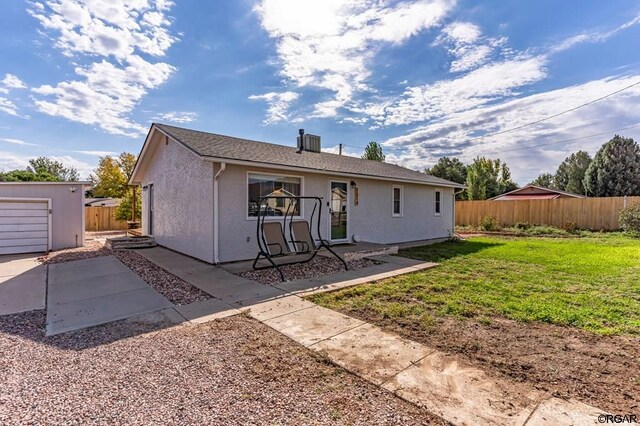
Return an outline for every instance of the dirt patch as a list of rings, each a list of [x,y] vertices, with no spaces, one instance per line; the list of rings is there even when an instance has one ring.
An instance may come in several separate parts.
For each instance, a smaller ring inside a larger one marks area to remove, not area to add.
[[[320,276],[333,274],[345,270],[344,265],[339,260],[322,256],[318,256],[309,262],[300,264],[282,266],[281,269],[284,275],[285,279],[290,281],[295,280],[312,278]],[[254,280],[266,285],[274,285],[282,282],[281,278],[278,272],[275,268],[268,268],[270,269],[254,270],[236,274],[248,279]],[[372,266],[378,263],[369,259],[362,259],[347,261],[349,269],[352,270]]]
[[[445,425],[445,421],[328,363],[322,358],[256,321],[240,316],[223,319],[197,326],[182,326],[164,329],[150,335],[136,335],[150,330],[147,323],[127,320],[51,337],[44,337],[44,310],[0,317],[0,425],[31,424],[152,424],[299,425],[342,424],[365,425]]]
[[[496,317],[484,323],[447,317],[435,318],[430,324],[402,323],[395,319],[372,317],[369,311],[341,310],[347,314],[374,323],[411,339],[452,354],[457,354],[472,364],[491,373],[524,383],[561,398],[575,398],[587,404],[615,413],[640,413],[640,370],[637,365],[640,358],[640,338],[623,336],[602,336],[572,328],[539,323],[522,323]]]
[[[44,264],[50,264],[70,262],[71,261],[88,259],[103,256],[107,256],[112,254],[111,251],[104,247],[104,241],[97,239],[87,239],[84,246],[80,247],[53,251],[44,256],[38,258],[38,261]]]

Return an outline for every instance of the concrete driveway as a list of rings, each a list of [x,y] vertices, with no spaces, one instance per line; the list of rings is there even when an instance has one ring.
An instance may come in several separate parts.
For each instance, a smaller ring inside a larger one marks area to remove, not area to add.
[[[46,267],[37,262],[38,255],[30,254],[22,255],[4,255],[0,256],[0,315],[6,315],[38,309],[42,309],[45,305],[46,285]]]
[[[48,280],[46,335],[52,335],[85,328],[159,310],[174,306],[170,301],[155,291],[137,275],[113,256],[105,256],[96,258],[49,265]]]

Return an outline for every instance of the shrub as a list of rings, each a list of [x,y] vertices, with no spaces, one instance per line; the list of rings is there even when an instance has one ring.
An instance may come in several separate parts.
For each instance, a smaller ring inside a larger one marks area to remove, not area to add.
[[[619,221],[621,226],[624,231],[634,233],[640,233],[640,203],[635,203],[623,209],[620,214]]]
[[[497,222],[497,221],[493,216],[487,215],[482,218],[480,222],[480,228],[485,231],[495,231],[499,229]]]
[[[578,227],[576,223],[571,221],[565,221],[563,226],[562,227],[565,231],[572,232],[574,232],[578,230]]]
[[[526,230],[530,228],[531,228],[532,225],[530,223],[526,222],[518,222],[515,224],[515,228],[522,230]]]

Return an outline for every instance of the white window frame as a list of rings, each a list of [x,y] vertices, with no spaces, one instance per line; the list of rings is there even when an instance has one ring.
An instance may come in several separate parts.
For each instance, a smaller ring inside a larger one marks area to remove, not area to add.
[[[290,178],[296,178],[300,179],[300,196],[304,196],[305,192],[305,181],[304,176],[284,173],[274,173],[255,170],[246,170],[245,185],[245,194],[244,198],[245,210],[245,217],[247,221],[252,221],[257,220],[259,216],[249,216],[249,192],[248,194],[249,186],[249,178],[250,174],[254,174]],[[293,219],[304,219],[304,200],[300,200],[300,215],[294,216]],[[266,216],[265,221],[274,220],[282,220],[284,216]]]
[[[434,192],[434,216],[442,216],[443,212],[443,192],[441,188],[437,188]],[[439,200],[436,199],[437,195],[435,194],[439,194]],[[441,211],[436,210],[438,205],[439,205],[439,210]]]
[[[401,185],[392,185],[391,198],[391,209],[392,217],[403,217],[404,207],[404,187]],[[400,206],[400,212],[398,213],[397,214],[394,210],[395,197],[394,199],[395,192],[395,189],[399,189],[400,193],[400,198],[399,202]]]

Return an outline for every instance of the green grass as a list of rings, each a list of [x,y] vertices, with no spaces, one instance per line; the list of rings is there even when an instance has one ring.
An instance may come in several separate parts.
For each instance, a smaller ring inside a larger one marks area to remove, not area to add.
[[[391,319],[410,326],[427,328],[434,323],[434,317],[448,315],[464,318],[473,318],[482,323],[490,322],[491,317],[499,316],[521,321],[538,321],[579,328],[602,334],[640,334],[640,240],[617,234],[590,234],[581,238],[483,237],[461,242],[451,242],[402,250],[401,255],[427,261],[441,262],[437,268],[339,291],[312,296],[311,300],[327,307],[359,313],[372,318]]]

